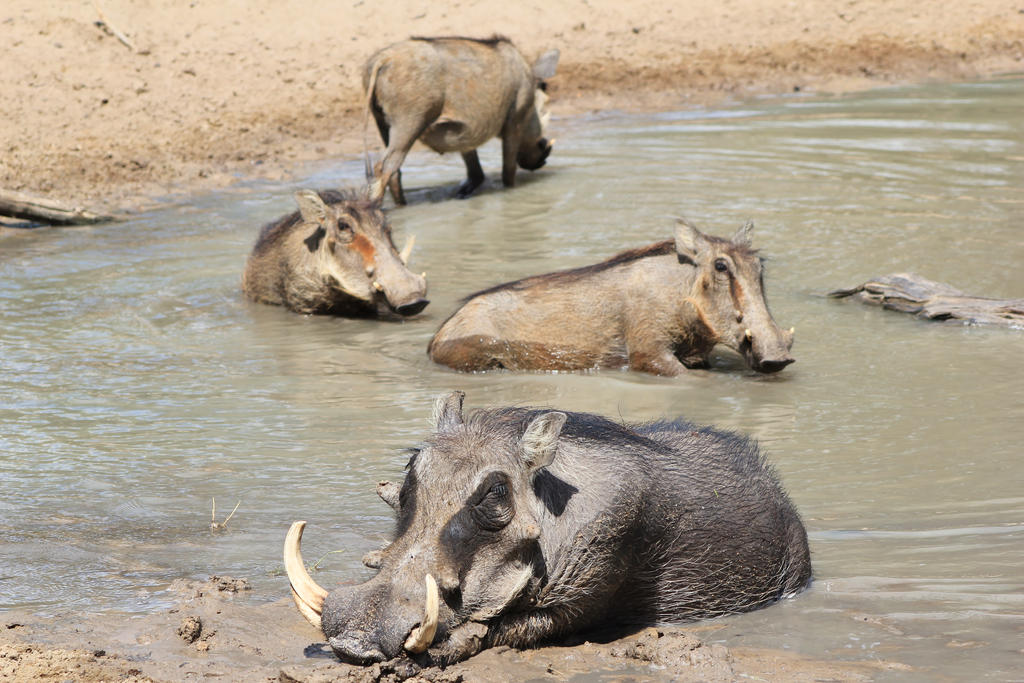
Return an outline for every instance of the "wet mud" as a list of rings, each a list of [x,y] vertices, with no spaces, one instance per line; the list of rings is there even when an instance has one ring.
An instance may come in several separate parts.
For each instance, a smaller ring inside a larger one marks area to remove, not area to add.
[[[909,668],[896,662],[852,663],[814,660],[778,650],[731,649],[714,642],[715,622],[706,622],[694,629],[672,627],[648,628],[615,640],[577,640],[530,650],[496,647],[449,668],[421,668],[409,660],[396,660],[363,667],[338,662],[320,634],[298,615],[289,599],[259,604],[248,597],[248,581],[215,575],[205,582],[179,582],[173,587],[179,598],[171,608],[141,616],[72,614],[47,618],[16,612],[5,613],[0,624],[0,680],[23,681],[50,679],[86,682],[115,681],[139,682],[214,679],[299,683],[428,681],[443,683],[465,681],[580,680],[730,681],[738,679],[801,681],[831,680],[868,681],[883,671],[904,671]]]

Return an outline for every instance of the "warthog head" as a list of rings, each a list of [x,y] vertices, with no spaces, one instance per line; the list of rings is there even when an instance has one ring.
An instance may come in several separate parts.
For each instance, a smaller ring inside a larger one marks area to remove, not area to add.
[[[539,542],[541,531],[534,512],[533,477],[553,461],[566,413],[545,411],[533,418],[524,432],[513,424],[497,433],[462,417],[462,391],[438,398],[434,408],[435,434],[413,454],[402,486],[383,481],[378,487],[378,494],[397,511],[396,538],[390,545],[363,558],[364,565],[380,569],[375,577],[360,585],[339,588],[329,594],[312,580],[303,565],[299,548],[304,521],[293,524],[285,543],[284,558],[295,601],[302,615],[323,631],[335,653],[344,660],[357,663],[383,661],[407,652],[418,655],[429,648],[436,661],[449,661],[474,653],[487,633],[487,622],[511,607],[522,606],[535,590],[543,570]]]
[[[416,315],[430,302],[426,298],[426,278],[408,271],[407,264],[415,239],[410,237],[400,254],[392,242],[391,229],[378,203],[362,199],[348,200],[327,204],[315,191],[303,190],[295,194],[301,219],[312,231],[305,243],[315,262],[315,269],[323,276],[329,278],[334,288],[376,309],[379,314]]]
[[[543,167],[553,147],[554,140],[549,140],[543,136],[551,115],[546,106],[548,99],[546,81],[555,75],[559,54],[556,48],[543,54],[533,65],[534,87],[533,109],[529,112],[523,125],[517,156],[517,163],[521,168],[532,171]]]
[[[703,323],[717,341],[739,352],[753,369],[765,373],[777,372],[794,361],[789,351],[793,343],[793,329],[784,332],[777,326],[767,306],[764,290],[762,262],[751,245],[752,222],[745,223],[730,240],[704,234],[685,221],[679,220],[675,235],[676,250],[680,261],[696,265],[697,272],[689,302],[694,305]]]

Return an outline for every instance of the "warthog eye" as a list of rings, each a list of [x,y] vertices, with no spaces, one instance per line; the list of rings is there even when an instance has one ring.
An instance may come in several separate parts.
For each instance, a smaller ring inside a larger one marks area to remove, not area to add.
[[[728,272],[728,264],[724,259],[720,258],[716,260],[714,266],[716,271],[721,272]]]
[[[341,241],[346,243],[351,241],[354,237],[354,230],[350,224],[343,218],[339,218],[337,222],[337,229],[338,237]]]
[[[509,496],[509,488],[504,476],[498,473],[492,473],[478,490],[483,492],[483,495],[477,494],[477,500],[472,506],[472,518],[477,525],[489,531],[497,531],[505,527],[512,519],[514,512]]]

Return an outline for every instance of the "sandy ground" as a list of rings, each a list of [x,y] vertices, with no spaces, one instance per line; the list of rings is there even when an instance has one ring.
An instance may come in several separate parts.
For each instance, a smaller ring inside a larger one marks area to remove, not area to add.
[[[222,186],[243,178],[287,179],[304,162],[359,154],[362,147],[360,66],[376,48],[411,35],[508,35],[530,59],[552,45],[563,52],[559,73],[550,85],[556,118],[595,109],[668,110],[767,93],[838,92],[893,83],[964,79],[1024,69],[1024,0],[968,0],[936,6],[914,0],[727,0],[711,3],[670,0],[454,1],[423,4],[412,0],[76,0],[5,0],[0,6],[0,38],[4,93],[0,105],[0,190],[15,190],[105,211],[144,206],[156,198]]]

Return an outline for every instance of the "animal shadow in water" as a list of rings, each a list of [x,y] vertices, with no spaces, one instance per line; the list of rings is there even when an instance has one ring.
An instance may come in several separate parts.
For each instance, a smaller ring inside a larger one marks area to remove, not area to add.
[[[715,374],[736,374],[743,375],[752,380],[769,382],[786,381],[793,377],[792,371],[767,374],[756,371],[750,368],[740,354],[730,349],[719,347],[712,351],[709,360],[708,367],[697,370]]]
[[[404,187],[406,206],[412,206],[428,204],[437,204],[452,201],[470,201],[480,196],[501,192],[514,192],[535,182],[542,182],[546,174],[518,174],[515,187],[506,188],[500,180],[500,171],[496,174],[486,176],[484,182],[468,197],[463,199],[456,196],[462,181],[454,183],[443,183],[431,186],[415,187]],[[389,201],[387,210],[391,212],[405,207]],[[385,196],[390,199],[390,191]]]
[[[326,642],[319,643],[312,643],[304,648],[303,653],[306,658],[315,659],[329,659],[336,660],[337,657]]]

